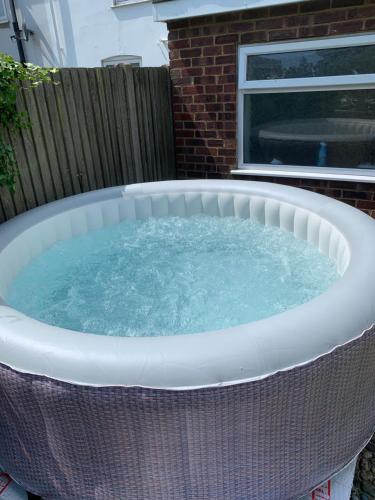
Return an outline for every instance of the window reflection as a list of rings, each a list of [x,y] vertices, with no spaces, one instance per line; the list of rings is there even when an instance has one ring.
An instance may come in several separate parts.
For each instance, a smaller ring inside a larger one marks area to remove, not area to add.
[[[292,78],[313,77],[332,76],[375,73],[375,45],[370,45],[366,46],[360,46],[313,50],[253,55],[247,56],[247,80],[263,80]]]
[[[375,89],[355,90],[250,94],[244,96],[244,163],[283,165],[360,168],[375,169]]]

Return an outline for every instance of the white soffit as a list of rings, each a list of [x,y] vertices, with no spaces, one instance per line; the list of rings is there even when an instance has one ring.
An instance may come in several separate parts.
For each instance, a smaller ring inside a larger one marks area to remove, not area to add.
[[[298,2],[298,0],[213,0],[209,1],[195,0],[168,0],[159,2],[153,4],[154,14],[154,20],[160,22],[187,18],[207,15],[224,13],[261,7],[274,6]]]

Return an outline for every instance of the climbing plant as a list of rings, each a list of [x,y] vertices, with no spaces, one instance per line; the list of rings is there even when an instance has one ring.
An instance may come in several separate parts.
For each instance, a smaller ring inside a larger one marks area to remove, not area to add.
[[[16,104],[17,93],[20,87],[31,89],[36,87],[42,83],[51,82],[51,73],[58,71],[55,69],[47,69],[28,63],[24,65],[14,60],[11,56],[0,52],[0,187],[5,186],[12,192],[14,192],[18,170],[15,156],[12,145],[5,138],[5,131],[13,132],[30,126],[30,122],[27,113],[18,111]]]

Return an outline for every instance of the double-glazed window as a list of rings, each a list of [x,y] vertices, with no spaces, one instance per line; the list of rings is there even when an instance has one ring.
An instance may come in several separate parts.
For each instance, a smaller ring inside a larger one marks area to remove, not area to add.
[[[102,60],[102,66],[105,67],[124,65],[129,65],[135,67],[141,67],[142,65],[142,58],[141,56],[129,55],[117,55],[119,56],[115,56],[107,58]]]
[[[0,23],[7,22],[8,22],[8,16],[5,3],[5,0],[0,0]]]
[[[318,176],[375,176],[375,35],[361,35],[319,40],[244,46],[239,51],[239,145],[240,168],[264,172],[278,172]]]

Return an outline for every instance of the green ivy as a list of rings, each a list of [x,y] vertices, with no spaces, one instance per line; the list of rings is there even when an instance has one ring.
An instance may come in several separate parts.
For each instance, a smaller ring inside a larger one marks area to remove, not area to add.
[[[43,83],[47,83],[51,82],[51,73],[55,73],[57,69],[47,69],[28,63],[24,65],[16,61],[10,56],[0,52],[0,187],[5,186],[12,192],[14,192],[18,170],[15,156],[12,145],[5,140],[5,130],[8,129],[11,133],[20,129],[26,128],[30,126],[29,118],[26,112],[20,112],[17,110],[16,101],[18,91],[21,86],[27,89],[32,89]]]

